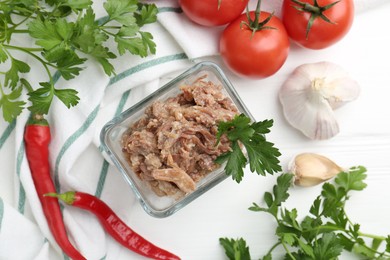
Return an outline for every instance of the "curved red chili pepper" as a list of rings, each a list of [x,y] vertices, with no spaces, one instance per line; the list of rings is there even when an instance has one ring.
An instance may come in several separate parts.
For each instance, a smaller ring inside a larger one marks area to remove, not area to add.
[[[87,210],[95,215],[99,220],[107,231],[114,239],[127,248],[139,254],[153,259],[174,260],[180,260],[179,257],[169,252],[154,245],[135,232],[122,221],[107,204],[95,196],[81,192],[70,191],[62,194],[51,193],[44,195],[46,196],[57,197],[67,204],[83,209]]]
[[[47,121],[42,118],[37,119],[30,119],[26,126],[24,134],[25,150],[35,188],[42,206],[42,208],[50,229],[56,241],[65,254],[69,257],[75,260],[86,260],[69,241],[63,220],[58,200],[55,198],[43,196],[47,193],[55,192],[55,187],[50,175],[49,154],[48,146],[51,139],[50,129]]]

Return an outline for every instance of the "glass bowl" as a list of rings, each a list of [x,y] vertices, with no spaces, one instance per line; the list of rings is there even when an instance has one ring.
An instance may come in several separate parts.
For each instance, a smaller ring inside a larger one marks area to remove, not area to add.
[[[222,86],[222,93],[230,99],[236,107],[239,113],[242,113],[250,117],[254,122],[253,117],[243,103],[232,85],[218,65],[211,62],[200,62],[175,78],[141,101],[108,122],[102,129],[100,137],[103,149],[110,157],[121,173],[126,181],[132,189],[140,203],[146,212],[152,216],[161,218],[169,216],[180,209],[228,177],[225,173],[223,165],[211,172],[197,182],[194,191],[188,192],[181,196],[158,196],[145,181],[141,180],[139,176],[133,171],[125,154],[123,148],[123,137],[128,131],[130,126],[142,118],[145,114],[145,110],[151,106],[156,101],[164,101],[181,93],[180,86],[185,85],[191,85],[202,76],[205,80]]]

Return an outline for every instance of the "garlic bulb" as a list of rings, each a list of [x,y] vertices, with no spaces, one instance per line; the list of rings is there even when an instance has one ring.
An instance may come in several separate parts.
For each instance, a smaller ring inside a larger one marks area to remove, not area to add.
[[[289,171],[294,174],[295,178],[294,180],[294,184],[299,186],[308,187],[317,185],[334,177],[339,173],[343,171],[343,169],[331,160],[324,156],[318,154],[312,153],[303,153],[296,156],[291,162],[289,166]]]
[[[359,86],[356,81],[350,78],[344,70],[338,65],[328,62],[319,62],[317,63],[305,64],[296,68],[282,86],[279,92],[279,98],[283,108],[284,115],[288,122],[294,127],[298,129],[305,135],[310,138],[319,140],[328,139],[339,133],[339,127],[334,114],[334,110],[349,102],[354,100],[359,96],[360,90]]]

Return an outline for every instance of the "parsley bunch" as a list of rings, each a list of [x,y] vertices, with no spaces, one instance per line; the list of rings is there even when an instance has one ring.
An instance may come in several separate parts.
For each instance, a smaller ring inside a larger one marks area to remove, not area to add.
[[[26,99],[21,101],[22,90],[26,88],[31,104],[28,109],[36,114],[47,114],[54,96],[63,102],[69,108],[78,104],[79,98],[75,89],[57,89],[54,85],[54,70],[67,81],[77,76],[83,70],[83,65],[88,58],[92,58],[100,64],[107,75],[114,75],[114,68],[110,61],[120,55],[127,53],[144,57],[151,53],[155,53],[156,47],[151,34],[141,30],[142,26],[156,21],[157,9],[154,4],[143,4],[135,0],[106,0],[103,5],[108,15],[98,21],[92,8],[92,0],[0,0],[0,106],[5,120],[11,122],[21,113],[27,103]],[[42,69],[46,72],[48,79],[42,79],[39,87],[33,88],[29,82],[22,77],[32,69],[29,64],[17,58],[16,52],[25,53],[42,64]],[[25,35],[32,39],[36,45],[32,47],[14,43],[13,39],[17,35]],[[109,40],[116,44],[116,50],[110,50],[107,44]]]
[[[321,193],[314,201],[309,211],[311,213],[304,217],[302,221],[298,221],[298,213],[296,209],[289,210],[281,206],[288,199],[289,195],[288,191],[293,179],[293,175],[288,173],[280,175],[277,179],[277,183],[273,188],[273,192],[265,192],[264,199],[266,204],[265,208],[254,203],[250,210],[266,212],[273,216],[277,223],[276,234],[278,237],[278,241],[262,259],[267,260],[272,259],[272,251],[277,247],[281,245],[286,251],[285,259],[324,259],[329,260],[338,259],[343,250],[356,253],[370,259],[390,259],[390,236],[379,236],[363,233],[360,228],[360,225],[352,222],[345,212],[345,205],[350,195],[350,191],[361,191],[367,186],[364,182],[366,169],[361,166],[357,167],[353,167],[346,172],[339,173],[335,180],[335,184],[327,183],[323,184]],[[223,246],[229,259],[233,259],[250,260],[249,249],[242,238],[236,240],[234,239],[220,238],[220,242]]]

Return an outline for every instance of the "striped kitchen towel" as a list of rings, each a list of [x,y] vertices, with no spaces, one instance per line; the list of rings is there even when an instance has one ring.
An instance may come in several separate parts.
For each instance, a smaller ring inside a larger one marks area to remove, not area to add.
[[[153,34],[157,47],[157,54],[144,58],[126,55],[115,61],[116,75],[108,78],[99,66],[91,62],[87,63],[85,70],[75,79],[68,81],[56,76],[56,88],[76,88],[81,99],[79,105],[69,110],[56,100],[47,118],[50,123],[52,132],[52,141],[50,145],[50,161],[54,181],[58,191],[77,190],[87,192],[100,197],[111,206],[120,217],[131,223],[132,210],[142,210],[131,191],[116,169],[101,153],[99,137],[102,126],[108,121],[162,85],[170,77],[190,67],[199,59],[218,54],[218,39],[223,27],[213,28],[205,28],[190,22],[181,11],[176,0],[147,0],[157,4],[159,9],[158,22],[144,28]],[[23,140],[24,127],[29,115],[27,110],[15,122],[7,123],[0,119],[0,260],[17,259],[37,259],[48,260],[67,259],[56,244],[49,230],[34,188],[26,158]],[[124,249],[105,234],[97,220],[86,212],[65,206],[62,211],[71,239],[87,259],[143,259]],[[387,1],[383,0],[356,0],[358,10],[362,12]],[[23,59],[28,62],[33,70],[29,75],[29,81],[37,83],[40,79],[40,72],[34,70],[38,65],[27,56]],[[280,1],[263,0],[264,10],[280,12]],[[104,17],[103,0],[95,0],[94,5],[98,17]],[[252,0],[251,5],[257,2]]]

